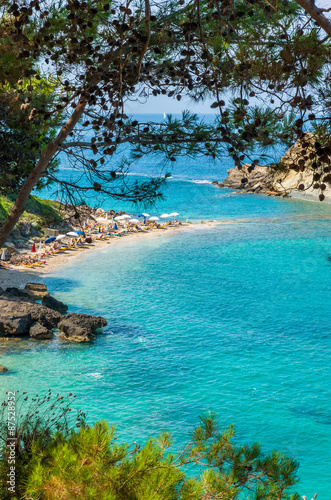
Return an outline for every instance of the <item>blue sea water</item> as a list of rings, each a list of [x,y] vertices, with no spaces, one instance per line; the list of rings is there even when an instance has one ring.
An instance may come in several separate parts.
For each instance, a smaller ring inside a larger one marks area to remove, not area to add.
[[[163,430],[172,431],[178,450],[186,442],[201,413],[211,411],[218,412],[222,428],[235,423],[238,443],[260,441],[267,452],[277,448],[300,461],[298,492],[310,499],[316,491],[320,500],[331,499],[331,394],[330,383],[331,265],[327,258],[331,251],[331,205],[291,199],[268,198],[262,195],[237,194],[200,181],[224,177],[229,161],[212,167],[219,170],[207,176],[208,164],[196,162],[194,177],[188,178],[193,168],[189,159],[169,182],[165,200],[150,210],[155,214],[176,210],[184,220],[218,220],[223,222],[212,228],[202,225],[196,230],[163,235],[159,237],[124,241],[78,258],[46,279],[51,294],[69,304],[70,310],[104,315],[109,324],[91,345],[72,345],[58,342],[25,342],[1,347],[0,362],[11,370],[0,378],[2,396],[5,390],[26,390],[40,394],[50,388],[59,393],[74,392],[77,396],[77,406],[88,412],[89,421],[105,419],[117,425],[119,439],[141,442]],[[105,201],[104,208],[110,208],[114,203]]]

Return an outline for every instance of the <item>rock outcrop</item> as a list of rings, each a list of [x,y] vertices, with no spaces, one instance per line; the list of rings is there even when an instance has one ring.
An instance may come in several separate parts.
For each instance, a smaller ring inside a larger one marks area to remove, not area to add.
[[[39,292],[47,292],[47,285],[42,283],[30,283],[30,282],[25,285],[25,289],[27,290]]]
[[[44,296],[42,299],[42,305],[46,307],[56,311],[62,314],[66,313],[68,309],[68,306],[62,302],[49,295],[50,296]]]
[[[35,303],[30,299],[19,297],[5,293],[0,296],[0,336],[17,336],[28,335],[32,326],[36,323],[38,323],[47,329],[50,330],[57,326],[61,318],[61,314],[44,306]]]
[[[244,164],[241,170],[237,168],[227,170],[228,176],[223,182],[217,184],[220,187],[227,187],[232,189],[245,190],[245,192],[250,192],[271,194],[280,196],[282,193],[278,191],[274,188],[274,172],[271,167],[265,166],[255,166],[254,170],[250,171],[250,165]]]
[[[0,372],[3,373],[7,372],[8,370],[8,368],[4,367],[6,366],[0,365]]]
[[[68,340],[79,342],[84,342],[92,340],[96,338],[94,334],[95,331],[107,325],[107,321],[102,317],[98,316],[94,316],[83,314],[70,313],[63,317],[58,325],[58,328],[63,334],[62,338]]]
[[[25,287],[25,289],[33,299],[37,300],[41,300],[45,297],[47,297],[51,294],[47,291],[47,287],[45,284],[39,283],[27,283]]]
[[[30,294],[35,293],[45,293],[46,285],[42,285],[38,288],[37,284],[30,284],[25,290],[18,289],[14,287],[8,288],[4,290],[0,287],[0,337],[12,337],[29,336],[34,339],[39,340],[50,339],[54,337],[53,329],[57,327],[62,333],[61,338],[67,340],[79,342],[83,342],[90,341],[96,338],[94,334],[95,331],[107,325],[107,321],[103,317],[84,314],[71,313],[61,317],[61,313],[67,312],[68,306],[50,296],[44,296],[41,304],[36,303]]]
[[[39,340],[52,339],[54,336],[53,332],[44,326],[37,322],[31,326],[29,332],[30,337]]]
[[[314,183],[313,176],[317,171],[309,167],[310,163],[309,155],[312,150],[309,146],[314,139],[313,134],[307,133],[303,140],[298,140],[283,156],[277,164],[266,166],[255,165],[252,169],[252,165],[248,164],[243,165],[241,169],[235,168],[227,170],[228,176],[223,182],[215,183],[220,187],[224,187],[241,190],[248,192],[261,193],[269,195],[280,196],[300,195],[317,199],[322,191],[313,188]],[[327,200],[331,200],[331,186],[323,190],[323,194]]]

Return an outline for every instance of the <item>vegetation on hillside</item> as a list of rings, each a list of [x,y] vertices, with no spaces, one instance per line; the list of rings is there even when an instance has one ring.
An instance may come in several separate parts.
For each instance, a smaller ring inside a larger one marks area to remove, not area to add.
[[[63,222],[63,209],[61,209],[61,203],[45,199],[41,199],[34,195],[31,195],[27,202],[25,210],[22,215],[21,220],[23,222],[25,221],[35,223],[39,228],[44,228]],[[8,196],[0,196],[0,224],[5,221],[14,204],[14,195]]]

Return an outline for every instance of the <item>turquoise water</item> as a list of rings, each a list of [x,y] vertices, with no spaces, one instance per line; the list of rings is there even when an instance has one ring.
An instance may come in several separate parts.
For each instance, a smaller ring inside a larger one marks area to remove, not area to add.
[[[221,218],[220,202],[225,199],[224,216],[241,218],[245,211],[251,220],[224,224],[211,229],[206,228],[148,239],[108,247],[74,262],[47,279],[47,284],[54,295],[69,304],[71,311],[82,311],[104,315],[110,324],[92,345],[68,345],[57,342],[43,343],[27,342],[6,348],[0,362],[12,370],[1,379],[2,388],[40,392],[51,387],[57,392],[74,391],[77,395],[77,404],[87,412],[90,420],[105,418],[118,425],[118,434],[122,439],[140,441],[165,429],[173,432],[178,447],[184,443],[202,411],[218,411],[222,425],[236,424],[238,441],[261,441],[266,450],[281,449],[301,462],[299,492],[310,496],[317,492],[321,499],[330,499],[331,438],[330,368],[329,364],[330,344],[331,296],[330,287],[331,267],[326,258],[331,249],[330,206],[299,201],[246,195],[229,196],[229,192],[211,186],[186,183],[186,190],[191,196],[187,212],[198,218],[200,209],[193,195],[198,188],[215,204],[215,212]],[[236,204],[239,213],[230,212]]]
[[[26,341],[0,348],[0,362],[11,370],[0,378],[2,396],[5,390],[28,390],[39,394],[51,388],[56,392],[77,394],[77,405],[88,413],[88,420],[106,419],[116,424],[120,439],[140,442],[162,430],[172,431],[178,448],[188,441],[190,432],[202,412],[217,411],[222,426],[236,425],[238,442],[260,441],[266,451],[278,448],[300,461],[298,492],[310,499],[316,491],[320,500],[331,499],[331,394],[330,383],[331,265],[326,258],[331,252],[331,205],[253,195],[235,194],[207,183],[195,182],[184,175],[170,181],[166,193],[167,199],[149,211],[156,214],[176,210],[184,220],[216,219],[226,222],[211,228],[201,225],[194,231],[165,234],[160,237],[124,241],[78,258],[45,280],[52,294],[69,304],[70,310],[104,315],[109,324],[91,345],[83,345]],[[208,177],[204,166],[196,180],[212,180],[214,172]],[[114,205],[110,202],[105,202],[106,209]],[[223,165],[223,176],[229,165]]]

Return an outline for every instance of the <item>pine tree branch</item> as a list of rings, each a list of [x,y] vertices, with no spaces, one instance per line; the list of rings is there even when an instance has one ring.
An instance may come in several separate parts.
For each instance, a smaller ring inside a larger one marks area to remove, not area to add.
[[[326,32],[329,37],[331,37],[331,22],[323,13],[323,9],[321,9],[315,6],[314,2],[310,0],[296,0],[297,3],[310,15],[312,19],[314,19],[321,28]]]

